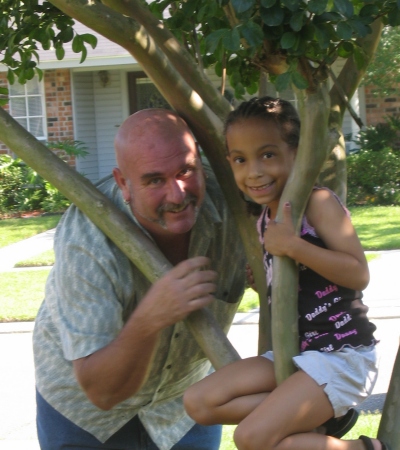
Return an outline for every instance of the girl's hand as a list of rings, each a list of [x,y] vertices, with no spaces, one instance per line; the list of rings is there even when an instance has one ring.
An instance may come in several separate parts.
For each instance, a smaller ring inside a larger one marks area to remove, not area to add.
[[[291,206],[289,202],[286,202],[283,208],[283,222],[269,221],[268,226],[264,234],[264,247],[267,252],[275,256],[288,256],[288,254],[293,238],[296,238],[294,227],[291,214]]]
[[[246,264],[246,277],[248,285],[251,288],[256,292],[257,292],[257,288],[255,282],[254,276],[251,268],[249,264]]]

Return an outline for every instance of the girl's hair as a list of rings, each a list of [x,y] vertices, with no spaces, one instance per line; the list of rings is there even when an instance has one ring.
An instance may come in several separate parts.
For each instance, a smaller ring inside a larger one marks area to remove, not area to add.
[[[279,127],[282,139],[292,148],[297,148],[300,136],[300,120],[297,112],[293,105],[288,101],[282,99],[266,96],[259,98],[255,97],[247,101],[242,102],[237,109],[229,113],[226,120],[224,130],[225,136],[229,127],[235,123],[244,119],[255,118],[259,118],[274,122]]]

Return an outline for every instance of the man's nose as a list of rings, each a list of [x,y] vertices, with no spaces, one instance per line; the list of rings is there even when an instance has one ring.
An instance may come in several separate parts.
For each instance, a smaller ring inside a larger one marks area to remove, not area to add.
[[[169,203],[179,204],[182,203],[186,195],[185,189],[185,185],[184,181],[180,180],[172,180],[167,184],[167,188],[166,201]]]

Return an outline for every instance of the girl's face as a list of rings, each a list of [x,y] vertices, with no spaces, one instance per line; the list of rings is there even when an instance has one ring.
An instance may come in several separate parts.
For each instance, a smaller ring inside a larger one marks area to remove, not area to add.
[[[296,150],[290,147],[282,138],[278,126],[272,121],[267,121],[262,118],[251,118],[249,119],[242,119],[228,127],[226,134],[226,138],[228,150],[228,157],[236,182],[240,190],[258,204],[266,204],[271,210],[271,218],[275,217],[281,195],[293,166]]]

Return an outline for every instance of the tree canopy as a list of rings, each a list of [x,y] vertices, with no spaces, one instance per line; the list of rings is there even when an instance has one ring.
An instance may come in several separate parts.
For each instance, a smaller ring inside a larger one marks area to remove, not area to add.
[[[152,1],[147,4],[138,0],[124,2],[117,0],[104,0],[103,4],[134,18],[147,27],[160,21],[192,55],[199,66],[206,68],[212,67],[220,78],[227,76],[237,98],[241,98],[245,93],[255,94],[258,89],[260,69],[268,72],[276,83],[278,92],[293,84],[298,89],[312,88],[319,80],[327,78],[326,72],[338,58],[346,58],[353,56],[359,69],[365,64],[367,56],[359,41],[371,33],[371,23],[380,18],[384,25],[397,26],[400,22],[399,6],[397,0],[312,0],[308,1],[290,0],[220,0]],[[74,29],[74,20],[57,7],[57,2],[33,0],[2,0],[0,12],[0,46],[1,62],[9,67],[8,79],[11,84],[16,78],[21,84],[32,78],[36,71],[40,76],[38,49],[54,51],[59,61],[65,56],[64,45],[71,41],[73,51],[81,54],[81,62],[85,60],[88,50],[96,45],[96,39],[90,34],[78,35]],[[91,0],[80,4],[93,9],[99,4],[98,0]]]

